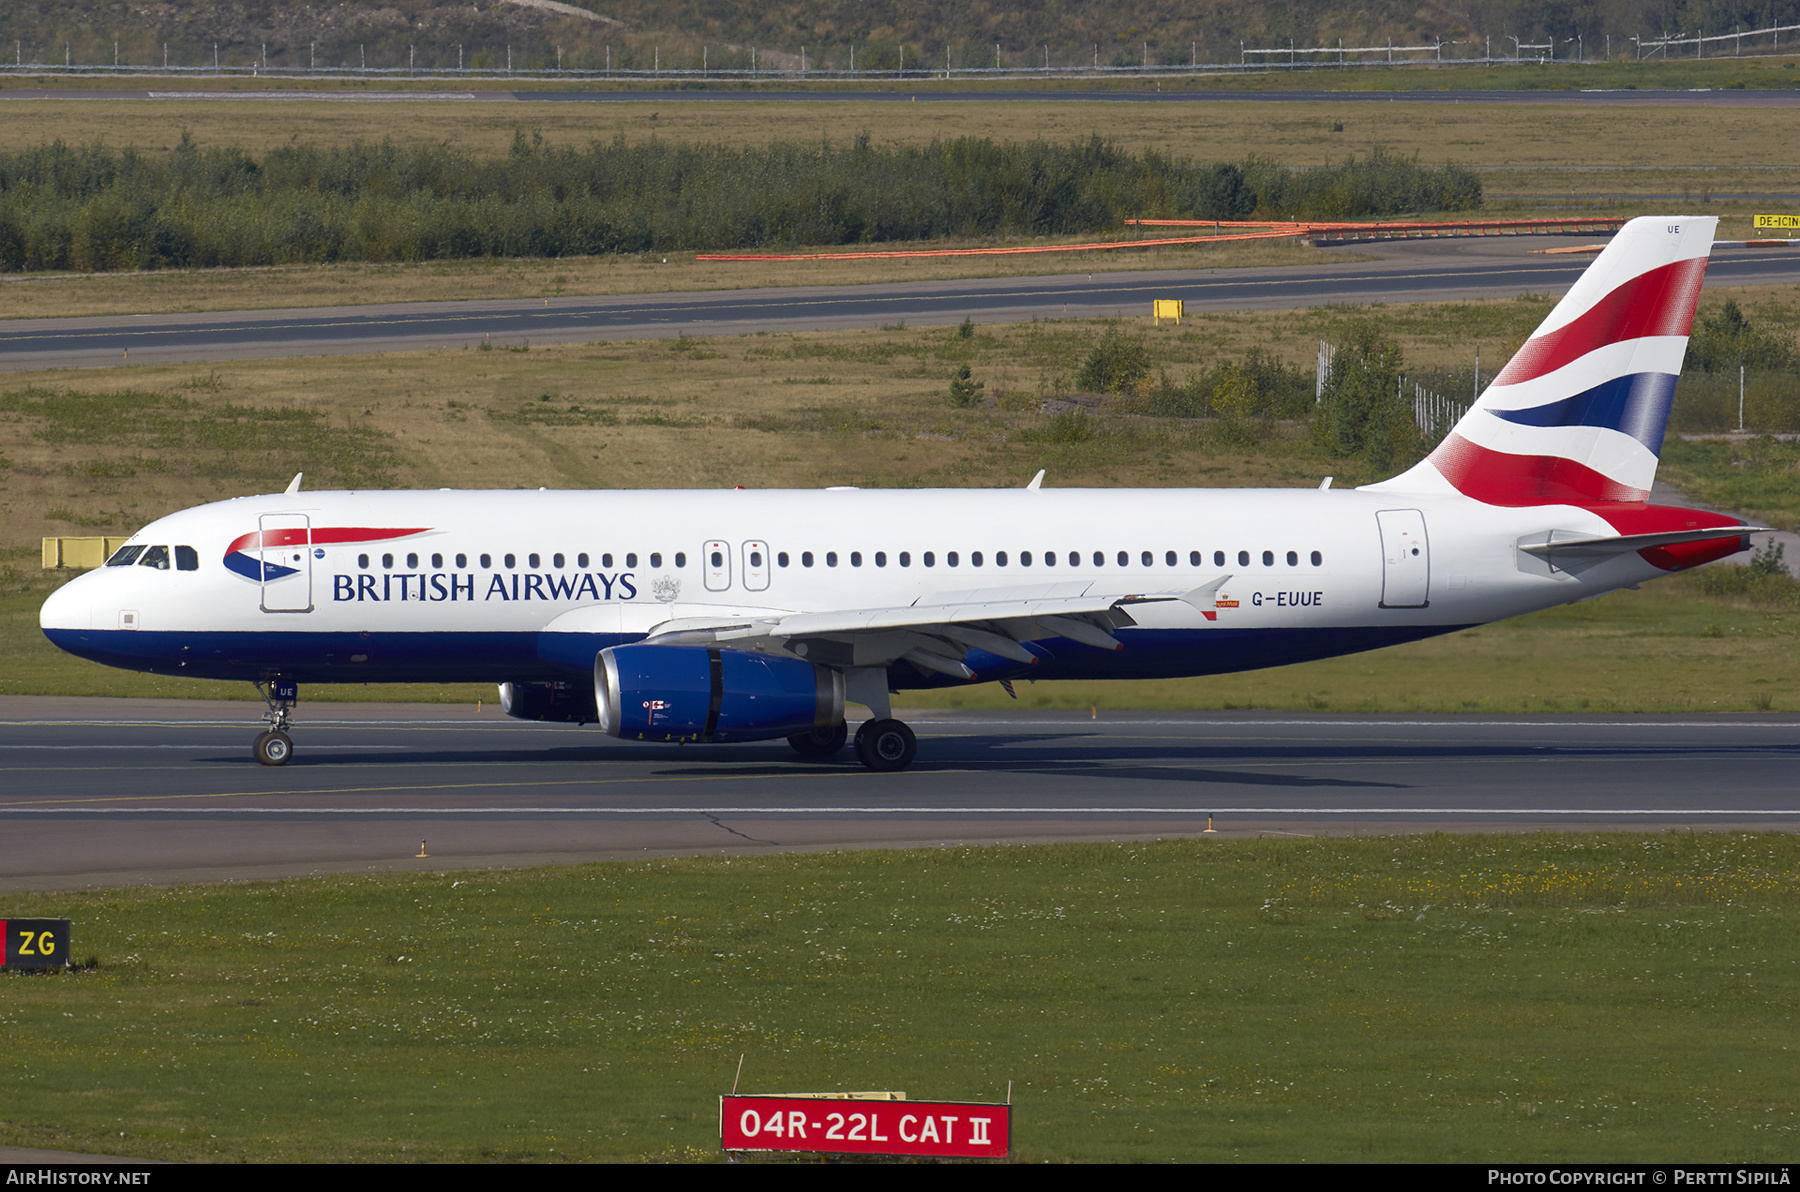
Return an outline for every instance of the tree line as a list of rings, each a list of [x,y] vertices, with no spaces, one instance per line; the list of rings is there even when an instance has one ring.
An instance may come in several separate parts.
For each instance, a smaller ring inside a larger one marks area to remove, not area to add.
[[[482,158],[445,146],[288,144],[258,157],[235,147],[198,147],[187,135],[164,156],[56,142],[0,155],[0,271],[109,270],[779,248],[961,238],[1085,235],[1119,231],[1130,217],[1241,219],[1253,216],[1339,218],[1474,210],[1481,204],[1481,184],[1471,170],[1380,152],[1298,171],[1264,161],[1204,162],[1125,150],[1096,138],[1065,144],[961,138],[917,146],[874,146],[866,134],[845,145],[788,142],[757,146],[598,142],[583,148],[555,148],[520,132],[506,155]]]

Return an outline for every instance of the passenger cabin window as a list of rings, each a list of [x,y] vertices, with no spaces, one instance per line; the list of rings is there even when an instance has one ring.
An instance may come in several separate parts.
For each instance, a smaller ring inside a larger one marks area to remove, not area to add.
[[[925,567],[931,567],[935,566],[935,557],[934,552],[927,551],[922,554],[922,562]]]
[[[826,562],[827,566],[835,568],[838,564],[838,556],[836,551],[831,551],[826,553]]]
[[[1214,565],[1222,567],[1226,564],[1226,555],[1224,551],[1220,550],[1214,552]]]
[[[995,565],[999,567],[1006,567],[1008,560],[1006,551],[998,551],[995,555]]]
[[[584,552],[577,554],[577,567],[584,570],[589,567],[589,555]]]
[[[1250,553],[1246,550],[1240,550],[1237,557],[1239,566],[1248,566],[1250,563]]]
[[[1273,552],[1269,550],[1262,551],[1262,564],[1266,567],[1274,565],[1275,558]]]
[[[634,569],[638,566],[638,557],[634,552],[626,554],[625,559],[626,567]]]
[[[492,565],[491,555],[484,553],[479,556],[479,564],[482,569],[491,569]]]
[[[141,545],[131,545],[120,548],[108,561],[106,565],[111,567],[128,566],[135,562],[146,548]]]
[[[458,553],[455,557],[455,564],[458,569],[467,569],[467,557],[465,553]]]
[[[559,552],[552,555],[552,565],[554,569],[560,570],[564,568],[565,564],[565,556]]]
[[[911,562],[910,552],[903,551],[899,553],[898,559],[900,567],[909,567]]]
[[[679,569],[686,567],[686,559],[685,552],[677,552],[674,557],[674,566]]]
[[[417,569],[419,556],[416,552],[407,554],[407,565],[409,569]]]
[[[1316,550],[1311,552],[1310,559],[1312,565],[1316,567],[1322,565],[1322,553]]]
[[[358,567],[366,570],[369,566],[369,556],[366,553],[358,555]]]
[[[1294,551],[1288,551],[1286,554],[1286,561],[1289,566],[1298,566],[1298,554]]]
[[[814,557],[811,551],[807,551],[801,553],[801,560],[802,566],[810,568],[814,565]]]
[[[613,568],[613,556],[609,553],[603,553],[601,560],[602,568]]]
[[[887,557],[885,552],[879,551],[874,554],[875,565],[878,567],[885,567],[887,564]]]
[[[391,569],[394,564],[394,556],[390,553],[384,553],[382,557],[382,564],[384,568]]]
[[[536,570],[540,568],[540,556],[534,552],[527,555],[527,560],[529,569]],[[511,566],[510,558],[508,565]]]
[[[431,566],[435,569],[442,569],[443,565],[443,557],[441,553],[435,553],[431,556],[432,562]]]
[[[197,551],[191,546],[180,545],[175,547],[175,552],[177,569],[183,571],[197,571],[199,567],[199,561]]]
[[[788,553],[784,551],[777,554],[777,565],[782,568],[787,568],[790,564],[790,559]]]
[[[662,565],[662,557],[660,552],[652,552],[649,557],[649,565],[653,568],[660,568]]]
[[[169,549],[166,545],[149,546],[139,561],[138,565],[161,570],[169,570]]]
[[[861,552],[853,551],[850,555],[850,564],[854,567],[862,567],[863,559]]]

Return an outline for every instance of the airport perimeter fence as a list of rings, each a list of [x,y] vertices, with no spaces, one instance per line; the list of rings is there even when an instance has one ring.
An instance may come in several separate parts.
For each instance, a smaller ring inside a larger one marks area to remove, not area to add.
[[[1169,80],[1289,71],[1350,70],[1373,67],[1440,67],[1577,66],[1616,61],[1682,58],[1752,57],[1781,54],[1785,37],[1789,55],[1799,51],[1800,23],[1721,33],[1663,34],[1619,40],[1622,58],[1614,59],[1611,35],[1590,48],[1582,35],[1535,44],[1506,34],[1496,55],[1493,37],[1409,45],[1344,45],[1252,47],[1240,41],[1240,60],[1200,62],[1195,41],[1186,64],[1159,42],[1143,40],[1141,62],[1121,62],[1122,50],[1103,63],[1098,43],[1084,60],[1056,61],[1049,45],[1014,51],[1009,64],[1000,44],[994,46],[994,66],[975,66],[958,62],[947,44],[941,64],[921,56],[908,64],[906,46],[879,48],[876,61],[892,58],[893,66],[856,66],[856,49],[850,46],[848,63],[823,64],[802,45],[797,53],[733,47],[715,64],[711,47],[702,46],[699,62],[663,63],[660,46],[650,47],[650,65],[632,64],[642,50],[621,45],[618,65],[611,44],[604,46],[604,63],[565,64],[563,48],[515,57],[513,45],[505,46],[503,62],[465,62],[464,46],[456,45],[456,64],[423,61],[416,46],[408,46],[404,62],[370,64],[367,47],[359,45],[355,64],[319,64],[318,42],[278,48],[273,64],[265,42],[248,61],[232,61],[218,44],[185,47],[186,55],[162,43],[161,62],[129,62],[116,41],[111,62],[77,62],[72,43],[63,44],[63,62],[54,62],[39,45],[28,62],[24,39],[15,39],[14,62],[0,62],[0,74],[64,79],[107,77],[201,79],[370,80],[671,83],[697,85],[716,83],[889,83],[906,81]]]

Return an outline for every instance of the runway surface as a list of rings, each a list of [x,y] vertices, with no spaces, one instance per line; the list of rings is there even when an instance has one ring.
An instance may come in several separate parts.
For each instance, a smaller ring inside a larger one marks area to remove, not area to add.
[[[467,348],[489,338],[500,344],[577,342],[877,327],[902,323],[948,326],[968,317],[979,323],[1147,315],[1155,298],[1182,298],[1190,312],[1301,308],[1329,303],[1363,304],[1512,297],[1524,292],[1560,295],[1590,263],[1586,256],[1534,256],[1531,250],[1572,242],[1552,237],[1494,237],[1349,245],[1349,252],[1381,254],[1381,261],[1333,261],[1337,248],[1321,249],[1318,265],[1176,272],[1085,272],[1036,277],[671,293],[623,296],[397,304],[313,309],[11,321],[0,323],[0,370],[9,370]],[[1800,284],[1800,249],[1719,249],[1708,269],[1707,285]]]
[[[1800,797],[1791,776],[1800,751],[1800,718],[1791,716],[1526,718],[1379,717],[1218,714],[913,714],[920,758],[906,773],[874,775],[847,759],[805,763],[779,742],[733,746],[654,746],[617,743],[591,728],[510,721],[489,707],[303,704],[292,765],[266,770],[249,757],[259,707],[245,704],[0,697],[0,891],[263,878],[314,873],[461,869],[704,853],[1198,835],[1373,834],[1428,831],[1792,829],[1800,824]]]

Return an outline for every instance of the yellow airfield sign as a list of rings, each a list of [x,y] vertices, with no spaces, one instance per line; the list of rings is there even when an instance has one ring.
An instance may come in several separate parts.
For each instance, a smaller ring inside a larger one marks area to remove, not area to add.
[[[1754,228],[1759,230],[1764,229],[1775,229],[1800,230],[1800,215],[1784,214],[1756,214],[1754,218]]]

